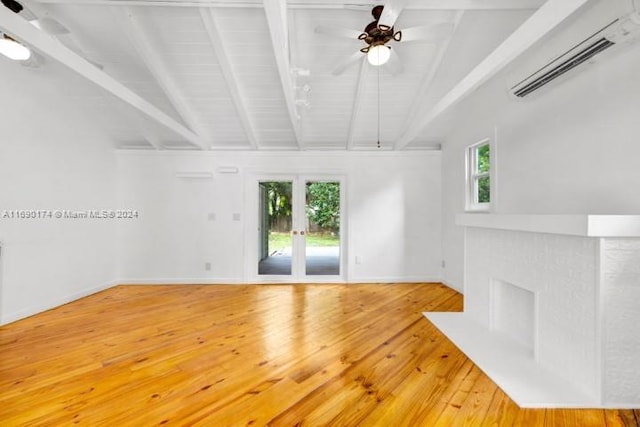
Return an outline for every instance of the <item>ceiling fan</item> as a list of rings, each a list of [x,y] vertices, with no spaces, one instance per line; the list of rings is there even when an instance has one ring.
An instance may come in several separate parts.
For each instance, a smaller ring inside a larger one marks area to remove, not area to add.
[[[400,59],[394,49],[390,46],[391,42],[402,43],[422,40],[435,42],[450,36],[454,28],[453,24],[448,22],[419,26],[396,30],[394,26],[396,20],[401,12],[404,1],[400,0],[395,1],[391,0],[387,4],[374,6],[371,12],[374,19],[361,31],[356,30],[321,26],[316,28],[317,33],[340,37],[345,37],[363,41],[366,45],[337,65],[331,73],[335,75],[341,74],[351,65],[361,59],[363,54],[366,54],[369,64],[376,66],[385,66],[393,75],[402,72],[402,65]]]

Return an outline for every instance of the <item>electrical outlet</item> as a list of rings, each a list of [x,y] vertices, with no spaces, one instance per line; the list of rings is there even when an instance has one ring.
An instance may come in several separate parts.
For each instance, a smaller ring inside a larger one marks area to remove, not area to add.
[[[446,266],[445,260],[442,260],[441,265],[442,268],[445,268]]]
[[[207,271],[211,271],[212,266],[210,262],[206,262],[204,266],[206,272]]]
[[[212,212],[208,214],[208,220],[211,221],[215,221],[216,219],[216,214]]]
[[[232,217],[233,221],[240,221],[241,217],[240,213],[233,213]]]
[[[360,256],[355,256],[355,264],[359,265],[360,263],[361,265],[362,260]]]

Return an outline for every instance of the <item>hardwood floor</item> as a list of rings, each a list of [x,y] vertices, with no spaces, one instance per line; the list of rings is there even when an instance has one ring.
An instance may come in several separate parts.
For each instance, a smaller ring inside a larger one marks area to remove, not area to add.
[[[520,409],[422,315],[422,311],[461,311],[462,296],[439,284],[361,285],[254,285],[119,286],[47,312],[0,328],[0,426],[44,425],[136,426],[157,425],[251,426],[457,426],[638,426],[639,410],[544,410]]]

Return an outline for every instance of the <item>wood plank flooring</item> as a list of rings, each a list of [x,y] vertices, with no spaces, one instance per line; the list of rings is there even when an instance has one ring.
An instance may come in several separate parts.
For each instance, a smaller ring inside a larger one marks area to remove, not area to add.
[[[252,285],[120,286],[0,328],[0,426],[151,426],[158,425],[237,426],[639,426],[639,410],[544,410],[520,409],[422,315],[422,311],[461,311],[462,296],[440,284],[344,285]]]

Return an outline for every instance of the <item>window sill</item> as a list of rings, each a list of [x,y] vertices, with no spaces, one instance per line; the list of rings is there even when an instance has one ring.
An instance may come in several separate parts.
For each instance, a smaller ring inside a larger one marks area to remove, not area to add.
[[[480,204],[482,205],[477,205],[467,206],[465,210],[465,212],[470,213],[490,213],[491,211],[491,205],[489,204],[483,205],[485,204]]]

